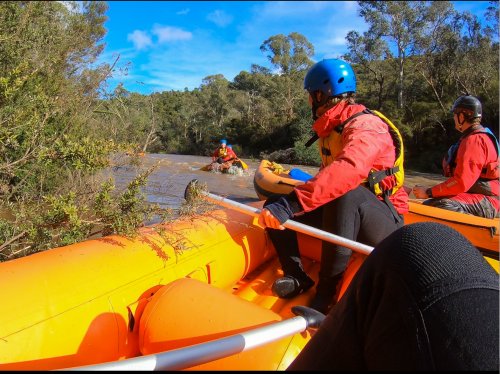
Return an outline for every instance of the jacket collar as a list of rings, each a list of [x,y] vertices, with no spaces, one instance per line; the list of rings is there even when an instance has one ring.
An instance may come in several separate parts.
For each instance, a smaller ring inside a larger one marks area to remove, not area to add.
[[[319,137],[326,137],[330,134],[333,129],[354,114],[364,110],[366,107],[361,104],[350,104],[345,101],[341,101],[337,104],[331,108],[315,121],[313,125],[313,129]]]

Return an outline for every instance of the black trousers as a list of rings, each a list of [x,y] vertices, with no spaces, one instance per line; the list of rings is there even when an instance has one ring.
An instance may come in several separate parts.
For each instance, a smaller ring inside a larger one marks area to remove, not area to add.
[[[402,221],[398,224],[389,207],[365,187],[360,186],[355,189],[315,210],[293,218],[294,220],[364,244],[374,246],[391,233],[403,225]],[[299,279],[304,277],[300,256],[296,232],[289,229],[281,230],[267,229],[277,253],[283,270],[286,275],[291,275]],[[334,277],[344,272],[347,266],[352,250],[343,246],[323,241],[321,258],[320,279]]]
[[[365,260],[343,297],[331,310],[327,317],[310,341],[287,370],[490,370],[499,372],[499,276],[477,250],[464,236],[447,226],[435,223],[426,222],[405,226],[384,239]]]

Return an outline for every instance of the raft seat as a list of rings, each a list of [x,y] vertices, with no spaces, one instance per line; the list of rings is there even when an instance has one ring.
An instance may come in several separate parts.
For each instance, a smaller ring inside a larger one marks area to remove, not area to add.
[[[173,281],[158,290],[146,307],[140,321],[139,332],[139,346],[142,354],[147,355],[201,343],[244,332],[250,329],[265,326],[282,319],[279,314],[236,296],[226,291],[197,280],[188,278],[184,278]],[[290,359],[284,363],[288,356],[287,352],[290,348],[295,355],[309,339],[309,335],[305,333],[284,338],[237,354],[189,368],[195,370],[237,370],[244,367],[250,370],[273,370],[288,365]],[[290,344],[296,340],[295,336],[299,335],[298,343]]]

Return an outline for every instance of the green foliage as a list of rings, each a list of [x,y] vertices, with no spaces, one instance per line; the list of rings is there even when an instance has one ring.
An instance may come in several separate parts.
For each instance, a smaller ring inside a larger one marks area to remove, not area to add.
[[[0,221],[0,260],[7,260],[50,248],[81,241],[93,235],[113,232],[131,236],[157,208],[146,203],[139,190],[145,184],[145,176],[141,175],[121,194],[112,194],[108,183],[98,188],[98,173],[109,166],[109,159],[113,153],[128,146],[129,140],[110,130],[108,121],[102,114],[103,109],[114,110],[115,117],[125,118],[136,113],[133,108],[143,106],[142,97],[131,96],[125,108],[119,94],[110,108],[100,97],[101,86],[109,74],[110,66],[94,64],[103,49],[104,24],[107,6],[105,2],[0,2],[0,112],[0,207],[11,216]],[[129,141],[152,144],[155,140],[154,97],[145,97],[148,104],[137,138]],[[131,133],[135,127],[131,125],[127,130]]]
[[[296,32],[292,32],[287,36],[280,34],[271,37],[262,43],[260,50],[263,52],[268,52],[267,57],[272,64],[279,69],[284,76],[307,70],[312,65],[312,61],[310,59],[314,54],[314,47],[304,36]]]
[[[294,146],[295,154],[295,159],[293,163],[297,164],[306,165],[310,165],[319,166],[321,163],[321,159],[318,151],[317,144],[314,144],[308,148],[305,147],[305,144],[309,138],[307,139],[304,138],[297,141]]]
[[[162,220],[168,220],[173,216],[171,211],[162,209],[156,205],[148,203],[142,191],[146,184],[149,176],[156,169],[153,167],[137,175],[122,192],[115,191],[114,183],[109,179],[96,188],[95,193],[77,195],[73,190],[61,195],[47,195],[38,203],[18,203],[14,206],[17,210],[14,220],[0,220],[0,238],[4,243],[0,248],[0,260],[8,260],[51,248],[79,242],[96,235],[102,236],[115,233],[133,238],[145,221],[158,217]]]

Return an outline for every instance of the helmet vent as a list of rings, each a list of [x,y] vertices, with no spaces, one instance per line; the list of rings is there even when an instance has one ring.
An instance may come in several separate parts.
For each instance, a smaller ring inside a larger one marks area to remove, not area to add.
[[[323,85],[324,83],[325,85],[329,83],[330,81],[330,79],[326,79],[323,81]]]
[[[341,77],[338,81],[338,83],[342,83],[344,81],[344,77]]]

